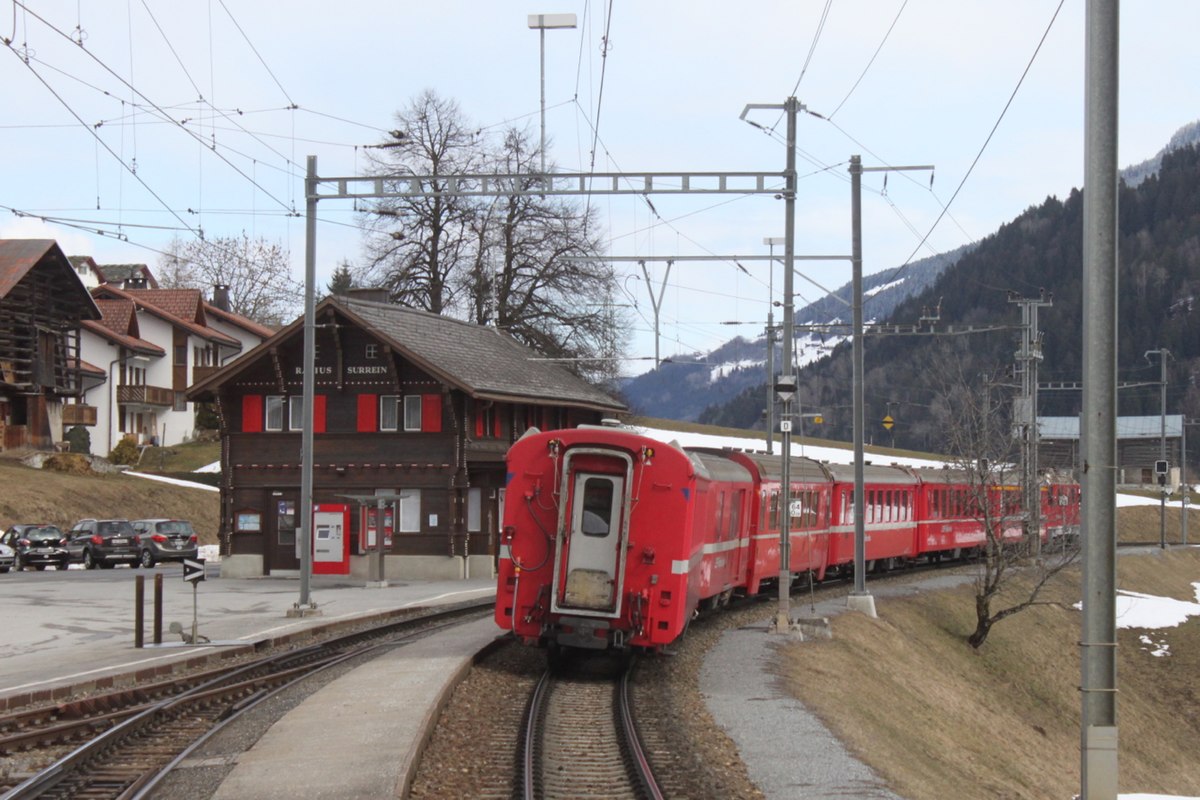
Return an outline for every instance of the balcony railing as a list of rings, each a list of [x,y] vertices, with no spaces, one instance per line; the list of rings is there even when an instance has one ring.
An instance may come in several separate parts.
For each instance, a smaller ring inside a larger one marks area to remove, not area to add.
[[[72,425],[93,426],[97,425],[97,408],[94,406],[79,404],[65,404],[62,408],[62,421],[64,426]]]
[[[161,387],[140,385],[123,385],[117,387],[117,399],[120,404],[134,404],[169,407],[174,405],[174,392],[170,389]]]
[[[196,384],[206,379],[216,372],[220,368],[216,366],[194,366],[192,370],[192,384]]]

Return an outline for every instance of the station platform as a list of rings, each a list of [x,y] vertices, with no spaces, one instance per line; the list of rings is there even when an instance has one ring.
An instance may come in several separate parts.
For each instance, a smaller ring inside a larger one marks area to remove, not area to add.
[[[208,644],[188,645],[167,627],[175,621],[190,635],[193,617],[193,587],[183,581],[180,564],[163,564],[153,570],[119,569],[79,575],[74,570],[12,573],[0,580],[0,607],[5,608],[5,647],[0,649],[0,711],[32,703],[45,703],[129,684],[131,674],[141,681],[166,678],[176,670],[218,664],[229,657],[262,647],[310,637],[317,631],[333,630],[366,620],[388,617],[408,608],[461,602],[493,596],[496,588],[492,578],[422,582],[389,581],[385,587],[366,588],[363,581],[340,576],[312,576],[308,598],[320,615],[288,617],[301,598],[299,578],[221,579],[213,565],[195,590],[197,632]],[[153,574],[163,573],[163,645],[152,645]],[[145,648],[135,648],[135,578],[145,574]]]

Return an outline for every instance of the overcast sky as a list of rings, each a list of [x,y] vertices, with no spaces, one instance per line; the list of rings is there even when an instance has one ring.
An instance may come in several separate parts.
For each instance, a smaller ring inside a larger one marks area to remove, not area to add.
[[[174,3],[153,0],[0,3],[0,37],[12,40],[0,57],[4,103],[0,115],[0,237],[56,237],[69,254],[92,254],[100,263],[155,262],[173,236],[251,234],[288,246],[296,278],[304,271],[303,186],[305,156],[316,155],[321,176],[352,175],[364,165],[363,146],[383,141],[397,109],[426,88],[455,101],[478,128],[495,133],[512,124],[538,133],[539,40],[526,23],[530,13],[576,13],[580,27],[546,33],[546,87],[551,159],[564,171],[782,171],[784,125],[778,112],[751,112],[764,131],[738,119],[746,103],[781,103],[791,94],[828,120],[802,114],[798,127],[797,253],[849,253],[850,194],[845,161],[860,153],[866,166],[935,164],[932,191],[927,173],[864,177],[864,266],[869,275],[982,237],[1051,193],[1062,197],[1082,182],[1084,0],[1019,0],[1001,3],[904,0],[727,3],[704,0],[644,3],[555,2],[251,2],[244,0]],[[1123,166],[1152,156],[1179,127],[1200,117],[1199,2],[1147,0],[1122,4],[1120,160]],[[613,256],[766,254],[765,237],[784,235],[783,203],[770,197],[652,197],[659,218],[640,197],[596,198]],[[760,333],[768,308],[768,267],[679,263],[671,274],[662,310],[662,354],[708,350],[736,333]],[[324,201],[319,207],[318,276],[322,286],[337,261],[362,257],[352,202]],[[636,265],[623,265],[625,298],[636,321],[631,357],[653,355],[648,290]],[[940,225],[929,230],[970,169],[1045,35],[1045,41],[998,128]],[[817,282],[834,288],[850,278],[845,264],[801,266]],[[77,227],[19,218],[10,209],[76,222]],[[820,293],[799,279],[799,307]],[[79,229],[118,229],[128,242]],[[644,371],[649,362],[630,361],[628,372]]]

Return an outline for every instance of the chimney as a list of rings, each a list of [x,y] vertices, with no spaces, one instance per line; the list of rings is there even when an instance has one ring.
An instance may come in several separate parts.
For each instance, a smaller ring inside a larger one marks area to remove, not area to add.
[[[351,288],[347,290],[345,295],[347,299],[361,301],[380,303],[389,303],[388,290],[382,287],[365,287],[363,288]]]
[[[212,300],[212,305],[221,311],[230,312],[229,293],[229,286],[224,284],[215,284],[213,287]]]
[[[142,290],[147,288],[147,282],[144,276],[136,276],[132,275],[124,282],[124,288],[128,290]]]

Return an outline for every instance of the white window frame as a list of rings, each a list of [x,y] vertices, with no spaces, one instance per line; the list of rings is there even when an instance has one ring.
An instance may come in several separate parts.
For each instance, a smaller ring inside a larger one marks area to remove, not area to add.
[[[466,514],[466,531],[473,533],[482,531],[482,518],[483,490],[480,488],[469,488],[467,493]]]
[[[365,346],[365,359],[378,359],[378,344],[374,343],[367,343]]]
[[[381,395],[379,401],[379,431],[395,431],[399,430],[399,395]],[[390,412],[391,416],[390,425],[386,415]]]
[[[403,422],[405,431],[422,431],[422,395],[405,395],[403,399]]]
[[[267,395],[264,401],[264,431],[279,432],[284,430],[284,416],[283,411],[285,398],[280,395]],[[277,419],[273,426],[272,421],[273,415],[277,415]]]
[[[401,496],[397,503],[396,516],[394,524],[396,533],[419,533],[421,529],[421,489],[401,489],[396,493]]]
[[[303,413],[303,395],[299,396],[292,396],[288,398],[288,429],[292,431],[302,431],[304,426]]]

